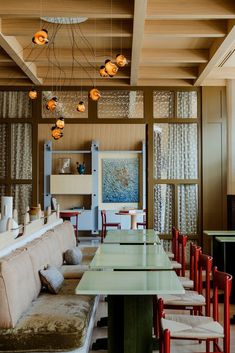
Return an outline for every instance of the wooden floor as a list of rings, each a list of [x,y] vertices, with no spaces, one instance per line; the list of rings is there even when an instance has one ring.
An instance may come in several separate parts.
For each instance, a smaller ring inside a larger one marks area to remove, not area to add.
[[[204,343],[200,344],[196,342],[192,341],[180,340],[175,340],[171,345],[171,353],[184,353],[201,352],[205,352],[205,347]],[[107,329],[105,328],[99,328],[95,327],[93,332],[92,341],[93,342],[98,338],[107,337]],[[101,317],[103,316],[107,316],[107,303],[103,301],[101,301],[98,308],[97,315],[97,320]],[[235,325],[231,325],[231,348],[230,352],[235,353]],[[90,350],[89,353],[104,353],[108,352],[106,350],[102,350],[96,351]],[[235,314],[235,305],[231,305],[231,316]]]

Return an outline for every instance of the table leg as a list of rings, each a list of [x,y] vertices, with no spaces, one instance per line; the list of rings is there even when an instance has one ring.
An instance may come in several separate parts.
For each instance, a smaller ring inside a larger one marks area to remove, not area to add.
[[[122,295],[116,295],[112,296],[108,296],[108,352],[111,353],[152,353],[152,324],[153,320],[152,316],[153,312],[152,303],[152,296]]]

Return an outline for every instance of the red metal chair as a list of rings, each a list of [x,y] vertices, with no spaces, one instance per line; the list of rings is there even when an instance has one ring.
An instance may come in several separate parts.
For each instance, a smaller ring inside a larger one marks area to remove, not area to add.
[[[214,271],[213,282],[214,280],[213,289],[213,317],[208,316],[165,314],[163,310],[164,306],[163,300],[160,298],[158,302],[158,322],[160,329],[160,353],[170,353],[170,339],[181,339],[202,341],[206,341],[206,352],[210,352],[210,342],[213,342],[213,350],[217,352],[230,353],[230,318],[229,307],[230,309],[229,301],[231,292],[232,276],[226,273],[218,271],[215,267]],[[219,313],[218,292],[221,291],[224,293],[223,314],[223,327],[219,322]],[[221,338],[223,342],[223,347],[220,347],[218,343]]]
[[[143,209],[144,213],[145,213],[143,217],[143,222],[137,222],[137,228],[138,230],[139,226],[142,226],[145,230],[147,226],[147,209]]]
[[[178,230],[174,231],[176,232],[173,232],[172,246],[174,255],[174,260],[172,261],[173,269],[175,269],[176,272],[178,276],[185,276],[186,262],[185,258],[185,254],[187,242],[187,236],[185,235],[180,235]]]
[[[103,242],[103,238],[104,239],[106,235],[107,227],[114,227],[118,229],[121,229],[121,223],[107,223],[106,210],[101,210],[102,223],[101,238],[101,242]]]

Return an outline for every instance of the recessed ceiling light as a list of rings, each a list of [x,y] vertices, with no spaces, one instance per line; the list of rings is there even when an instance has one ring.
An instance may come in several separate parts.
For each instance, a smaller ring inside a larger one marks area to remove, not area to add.
[[[84,22],[89,18],[85,17],[41,17],[41,20],[52,23],[59,24],[78,24]]]

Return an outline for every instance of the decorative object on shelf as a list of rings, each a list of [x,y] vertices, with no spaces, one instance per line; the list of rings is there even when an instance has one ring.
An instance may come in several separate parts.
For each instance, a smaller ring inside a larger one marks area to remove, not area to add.
[[[54,140],[58,140],[63,137],[63,130],[59,128],[56,126],[52,126],[51,130],[51,134],[54,139]]]
[[[103,159],[102,164],[102,173],[103,177],[102,184],[102,202],[108,203],[139,202],[139,162],[137,158],[127,158],[125,159]]]
[[[7,225],[10,218],[11,220],[11,222],[13,234],[16,237],[19,233],[19,231],[17,221],[17,212],[18,211],[14,210],[14,215],[15,219],[13,219],[13,197],[9,196],[2,196],[1,199],[1,212],[0,229],[0,233],[5,232],[7,229]]]
[[[35,89],[31,89],[29,92],[29,95],[30,99],[34,100],[35,99],[37,98],[37,91]]]
[[[117,54],[116,57],[116,62],[119,67],[125,67],[128,63],[128,62],[125,56],[121,54]]]
[[[118,71],[118,68],[116,64],[114,63],[109,59],[108,58],[105,62],[105,69],[107,73],[110,76],[108,77],[112,77],[116,75]]]
[[[48,31],[46,29],[42,29],[42,30],[37,31],[34,35],[32,39],[32,41],[34,44],[43,45],[47,44],[49,42],[48,37]]]
[[[76,110],[79,112],[84,112],[86,108],[85,109],[85,105],[83,101],[80,101],[77,106]]]
[[[77,170],[80,175],[86,174],[85,173],[85,162],[82,163],[84,164],[80,164],[79,162],[75,163],[77,164]]]
[[[47,103],[46,108],[51,111],[55,110],[56,106],[57,106],[58,98],[56,97],[52,97]]]
[[[98,101],[100,99],[101,95],[99,90],[95,88],[94,88],[90,90],[89,94],[89,98],[90,98],[94,101]]]
[[[59,129],[63,129],[65,125],[64,118],[62,117],[58,118],[57,117],[56,123],[56,127],[61,128]]]
[[[41,210],[40,206],[36,206],[38,207],[30,207],[28,211],[30,219],[30,221],[34,221],[34,220],[42,218],[41,217]]]
[[[58,171],[59,169],[59,174],[71,174],[71,158],[59,158],[59,166]]]

